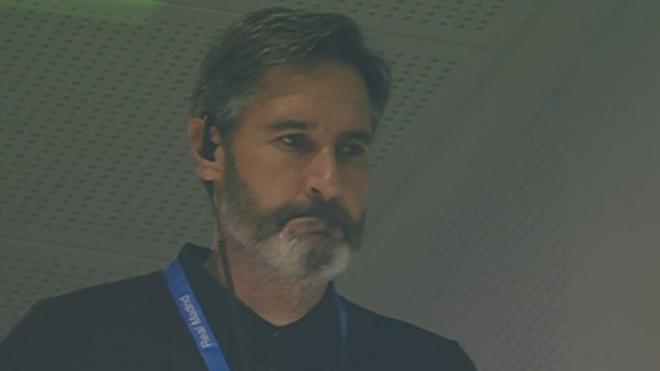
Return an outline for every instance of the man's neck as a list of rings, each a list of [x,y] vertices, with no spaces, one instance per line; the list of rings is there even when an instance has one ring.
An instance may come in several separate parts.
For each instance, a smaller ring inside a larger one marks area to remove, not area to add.
[[[283,280],[265,268],[254,264],[248,257],[242,256],[233,249],[228,249],[230,267],[235,293],[239,300],[266,321],[276,326],[283,326],[299,320],[312,310],[321,301],[329,282],[312,285],[292,280]],[[221,284],[227,288],[221,259],[218,249],[214,248],[209,258],[205,263],[205,267],[216,279]]]

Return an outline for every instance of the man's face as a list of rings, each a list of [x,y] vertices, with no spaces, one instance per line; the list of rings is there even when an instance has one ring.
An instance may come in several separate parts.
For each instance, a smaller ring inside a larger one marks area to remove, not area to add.
[[[225,234],[229,234],[241,245],[243,250],[282,277],[319,281],[330,279],[345,268],[349,261],[350,251],[358,248],[363,232],[368,181],[369,156],[372,139],[370,102],[363,81],[354,69],[340,63],[326,62],[312,68],[303,70],[286,67],[274,67],[268,72],[257,90],[256,96],[245,109],[230,147],[225,149],[224,181],[220,193],[220,216]]]

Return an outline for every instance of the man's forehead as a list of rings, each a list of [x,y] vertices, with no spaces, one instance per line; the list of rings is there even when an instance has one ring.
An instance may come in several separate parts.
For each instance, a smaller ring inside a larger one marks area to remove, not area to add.
[[[254,118],[262,124],[269,125],[268,130],[292,129],[313,130],[328,122],[336,123],[341,127],[371,131],[371,103],[360,75],[350,67],[340,63],[327,63],[323,65],[301,68],[290,66],[276,66],[268,70],[257,88],[244,113],[252,122]]]
[[[331,60],[325,60],[314,64],[294,65],[282,65],[274,66],[266,70],[256,88],[256,99],[268,99],[274,96],[299,93],[307,89],[319,88],[319,85],[331,86],[332,85],[341,85],[345,88],[343,94],[348,93],[356,98],[361,99],[366,97],[367,90],[362,78],[354,68],[342,62]]]

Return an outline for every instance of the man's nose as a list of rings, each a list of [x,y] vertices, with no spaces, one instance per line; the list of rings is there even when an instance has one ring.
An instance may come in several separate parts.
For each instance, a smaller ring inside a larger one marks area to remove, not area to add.
[[[340,186],[339,177],[334,149],[330,148],[324,148],[317,152],[309,165],[306,181],[306,190],[310,197],[321,197],[325,199],[331,199],[339,196]]]

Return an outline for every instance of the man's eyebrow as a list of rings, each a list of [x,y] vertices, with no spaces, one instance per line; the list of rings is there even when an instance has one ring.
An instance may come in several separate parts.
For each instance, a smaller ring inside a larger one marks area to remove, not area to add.
[[[266,127],[268,131],[275,132],[287,130],[310,130],[316,127],[316,123],[297,120],[286,120],[284,121],[277,122],[267,125]],[[355,140],[363,142],[366,145],[370,145],[373,143],[375,138],[371,132],[366,130],[349,130],[338,135],[340,140]]]
[[[317,124],[308,122],[296,120],[286,120],[284,121],[277,122],[267,125],[268,131],[275,132],[291,129],[306,130],[313,129]]]
[[[371,132],[364,130],[351,130],[343,133],[339,136],[340,140],[357,140],[363,142],[364,145],[371,145],[374,141],[375,138]]]

